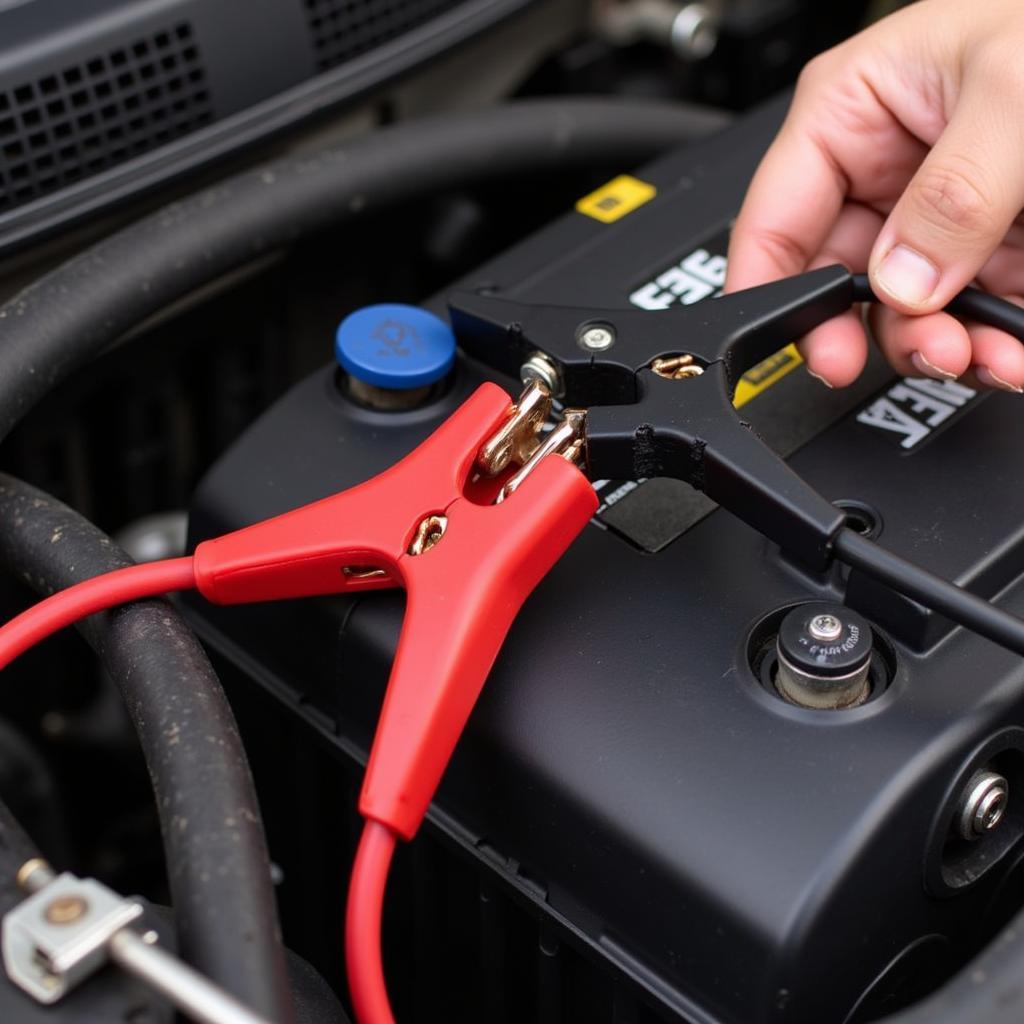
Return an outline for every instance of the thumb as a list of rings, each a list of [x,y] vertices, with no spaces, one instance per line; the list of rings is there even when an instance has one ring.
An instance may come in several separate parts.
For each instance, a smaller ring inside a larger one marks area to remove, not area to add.
[[[966,88],[951,120],[892,211],[873,248],[868,270],[875,293],[889,306],[911,315],[939,310],[975,277],[1004,238],[1024,204],[1024,128],[1009,108],[1016,97],[1007,96],[1006,82],[1000,92],[990,83],[976,82],[971,90]]]

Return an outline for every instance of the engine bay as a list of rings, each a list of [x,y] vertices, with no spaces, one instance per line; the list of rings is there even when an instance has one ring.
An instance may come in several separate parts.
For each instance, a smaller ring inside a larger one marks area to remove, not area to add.
[[[0,892],[6,977],[0,984],[2,1021],[347,1021],[352,1013],[353,926],[344,909],[364,817],[399,836],[382,903],[384,972],[395,1020],[851,1024],[1017,1020],[1024,776],[1024,702],[1016,617],[1024,616],[1024,490],[1018,399],[968,382],[898,375],[875,350],[854,385],[827,390],[808,373],[796,344],[811,326],[873,296],[843,268],[821,268],[770,291],[723,296],[730,232],[752,175],[785,116],[796,71],[815,52],[879,12],[787,2],[708,5],[713,46],[694,34],[668,48],[648,3],[472,11],[479,37],[400,62],[383,98],[338,72],[349,52],[274,89],[336,89],[310,111],[252,141],[234,109],[210,117],[235,149],[205,163],[188,125],[163,176],[129,164],[96,169],[124,180],[101,204],[42,185],[0,224],[5,302],[0,313],[0,422],[4,430],[0,515],[4,621],[99,579],[112,589],[20,639],[0,629]],[[384,46],[451,12],[442,3],[399,22]],[[495,79],[469,104],[462,80],[490,62]],[[968,296],[964,317],[1014,317]],[[533,36],[530,18],[562,29]]]

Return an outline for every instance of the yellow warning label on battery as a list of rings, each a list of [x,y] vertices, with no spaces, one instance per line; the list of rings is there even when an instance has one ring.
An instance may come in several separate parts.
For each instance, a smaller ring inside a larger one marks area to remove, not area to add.
[[[734,393],[734,407],[739,408],[767,389],[802,363],[802,358],[794,344],[791,344],[750,369],[741,379]]]
[[[649,201],[657,194],[657,187],[629,175],[620,175],[576,202],[576,211],[605,223],[611,223],[623,217]]]

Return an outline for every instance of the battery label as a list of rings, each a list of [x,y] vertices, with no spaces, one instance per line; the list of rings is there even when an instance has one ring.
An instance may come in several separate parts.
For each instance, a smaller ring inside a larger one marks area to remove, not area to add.
[[[776,383],[802,363],[803,360],[795,344],[790,344],[784,349],[758,364],[742,376],[734,393],[733,403],[736,408],[740,408]]]
[[[575,208],[580,213],[605,223],[612,223],[632,212],[655,197],[657,190],[655,186],[629,175],[620,175],[578,201]]]
[[[960,413],[978,396],[978,392],[957,381],[941,381],[924,378],[905,378],[890,387],[857,414],[856,421],[889,439],[905,451],[911,450],[933,435],[937,428],[948,423]]]
[[[724,251],[713,253],[707,248],[699,248],[630,294],[629,301],[634,305],[647,310],[665,310],[676,304],[690,305],[707,298],[714,298],[721,294],[726,279],[727,261]]]

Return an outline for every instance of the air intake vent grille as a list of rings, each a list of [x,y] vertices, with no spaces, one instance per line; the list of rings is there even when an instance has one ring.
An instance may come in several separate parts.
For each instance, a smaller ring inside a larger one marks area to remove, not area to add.
[[[325,70],[389,41],[443,13],[459,6],[465,0],[306,0],[309,18],[320,70]]]
[[[92,59],[0,93],[0,211],[39,197],[185,134],[213,119],[213,113],[205,76],[191,26],[179,24]]]

